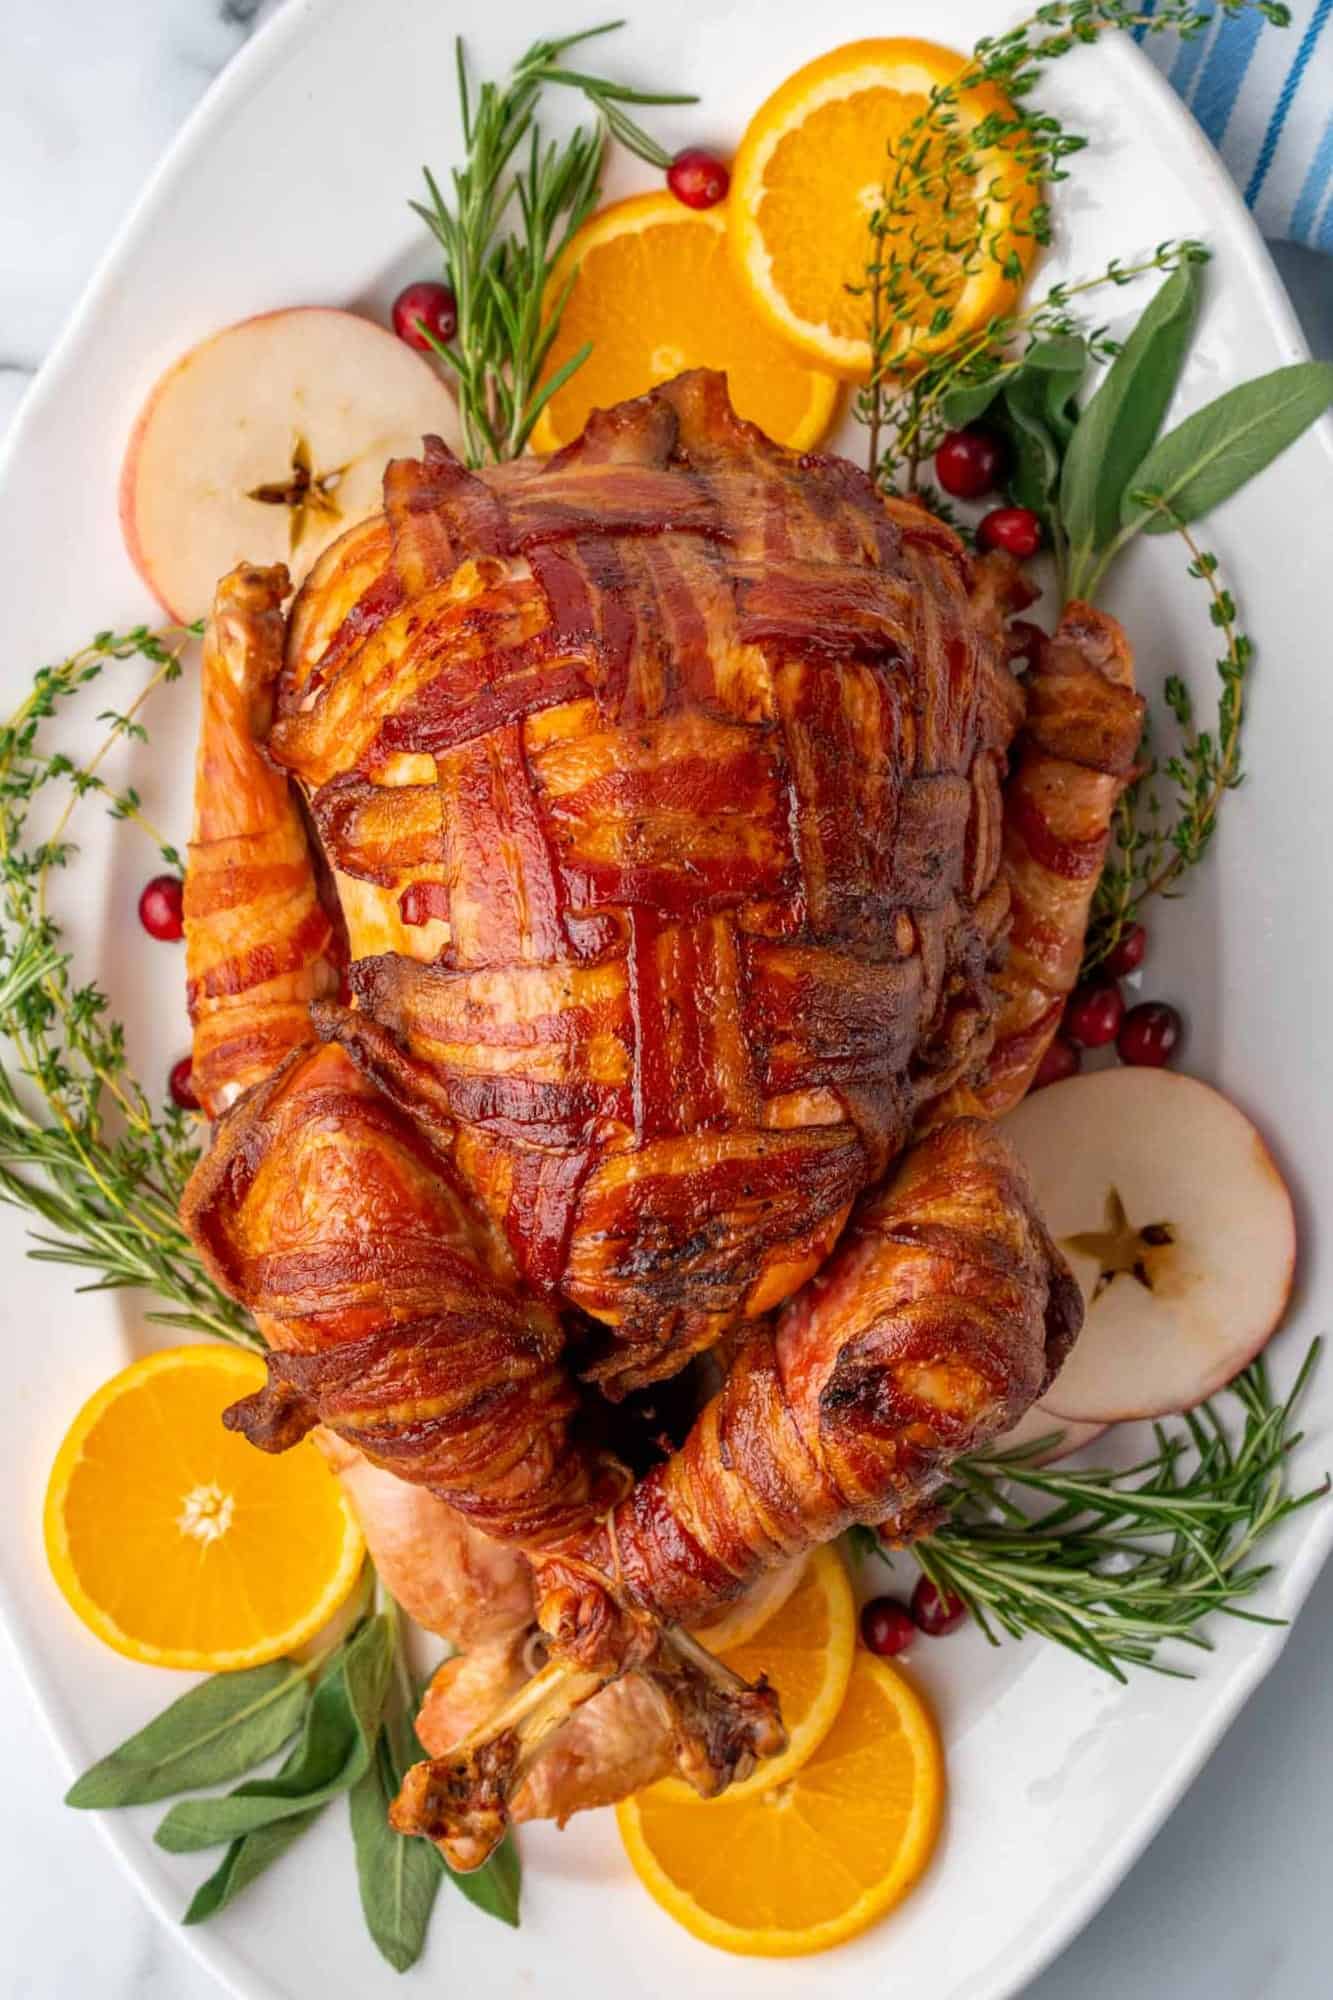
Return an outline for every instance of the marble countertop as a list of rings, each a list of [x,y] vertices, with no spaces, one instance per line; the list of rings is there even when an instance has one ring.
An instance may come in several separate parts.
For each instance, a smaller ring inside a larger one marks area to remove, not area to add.
[[[1333,1949],[1333,1905],[1316,1891],[1333,1843],[1333,1799],[1326,1746],[1333,1737],[1333,1573],[1321,1579],[1277,1670],[1261,1688],[1175,1815],[1101,1915],[1029,1992],[1030,2000],[1310,2000],[1326,1992]],[[5,61],[0,74],[0,434],[57,334],[111,233],[154,162],[206,85],[271,9],[275,0],[61,0],[38,9],[3,0]],[[29,1704],[17,1664],[0,1643],[0,1733],[8,1802],[0,1823],[0,1906],[6,1945],[0,1957],[0,2000],[215,2000],[222,1990],[150,1915],[100,1839],[94,1820],[62,1808],[65,1779]],[[1333,262],[1286,250],[1281,263],[1316,349],[1333,355]]]

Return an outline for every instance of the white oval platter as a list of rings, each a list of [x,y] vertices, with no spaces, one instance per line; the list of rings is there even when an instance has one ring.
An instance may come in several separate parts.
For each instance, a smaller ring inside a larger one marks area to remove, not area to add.
[[[244,314],[295,303],[349,304],[380,312],[399,284],[433,264],[407,203],[424,160],[443,173],[459,155],[451,37],[461,29],[480,71],[494,75],[536,35],[582,27],[594,16],[572,2],[293,0],[221,78],[161,166],[28,399],[0,469],[0,575],[6,612],[5,697],[18,700],[33,669],[103,628],[153,616],[120,543],[115,504],[119,457],[139,400],[162,367],[192,340]],[[445,1888],[426,1957],[406,1990],[587,2000],[691,1994],[749,2000],[873,1992],[882,1999],[997,2000],[1020,1989],[1100,1905],[1178,1798],[1284,1643],[1283,1630],[1226,1622],[1194,1683],[1140,1677],[1123,1689],[1055,1650],[1031,1644],[992,1653],[975,1631],[920,1651],[911,1663],[938,1709],[949,1748],[951,1804],[944,1846],[923,1887],[897,1915],[851,1946],[809,1961],[743,1961],[712,1953],[675,1929],[633,1883],[608,1814],[524,1832],[524,1921],[516,1934],[490,1922]],[[1333,677],[1328,670],[1329,551],[1333,550],[1333,430],[1325,423],[1219,514],[1208,530],[1259,643],[1244,790],[1228,803],[1215,853],[1185,901],[1156,919],[1151,988],[1180,1002],[1189,1020],[1188,1068],[1228,1089],[1260,1122],[1296,1184],[1305,1237],[1300,1292],[1272,1359],[1289,1379],[1310,1336],[1333,1319],[1328,1257],[1308,1224],[1333,1212],[1327,1015],[1333,955],[1317,865],[1333,843],[1326,746],[1333,737]],[[1119,39],[1056,66],[1046,95],[1093,140],[1060,192],[1049,276],[1073,277],[1177,235],[1201,235],[1215,250],[1202,326],[1179,397],[1183,412],[1234,382],[1305,353],[1266,252],[1218,162],[1133,44]],[[0,1405],[0,1568],[6,1617],[37,1700],[72,1772],[163,1705],[170,1681],[108,1653],[71,1617],[49,1581],[40,1544],[41,1491],[59,1436],[84,1395],[154,1337],[127,1302],[74,1296],[72,1273],[25,1261],[19,1218],[2,1214],[11,1389]],[[888,16],[877,0],[679,0],[643,7],[601,53],[625,78],[699,92],[700,106],[655,120],[667,143],[733,143],[750,110],[792,68],[840,41],[885,32],[922,34],[963,48],[1017,16],[987,0],[905,0]],[[342,1811],[335,1808],[274,1871],[209,1928],[178,1935],[245,2000],[361,2000],[405,1990],[364,1936]],[[92,812],[60,914],[130,1025],[133,1054],[153,1077],[186,1045],[179,955],[143,944],[132,915],[145,855]],[[1213,653],[1203,605],[1172,547],[1160,540],[1131,554],[1109,602],[1129,620],[1148,690],[1174,669],[1208,697]],[[152,1810],[106,1817],[106,1835],[154,1908],[175,1924],[203,1868],[154,1848]],[[191,704],[179,700],[133,772],[160,824],[186,828]],[[1261,1608],[1294,1616],[1333,1540],[1333,1506],[1304,1511],[1280,1535],[1281,1572]],[[1333,1372],[1314,1388],[1300,1470],[1313,1481],[1328,1459]],[[647,183],[647,169],[618,165],[613,193]],[[1123,325],[1129,300],[1113,292],[1106,316]]]

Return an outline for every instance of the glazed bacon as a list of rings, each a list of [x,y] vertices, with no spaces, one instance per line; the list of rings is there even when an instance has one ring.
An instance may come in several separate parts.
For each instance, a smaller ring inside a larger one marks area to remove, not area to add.
[[[317,572],[292,620],[299,648],[267,750],[303,783],[333,868],[393,900],[392,921],[439,943],[360,949],[352,907],[354,1018],[320,1023],[410,1111],[447,1102],[453,1155],[508,1241],[524,1282],[602,1322],[586,1367],[612,1396],[675,1370],[691,1352],[786,1298],[829,1252],[856,1196],[900,1149],[919,1107],[982,1057],[990,1033],[985,974],[998,923],[983,902],[999,869],[997,777],[1019,708],[998,618],[973,611],[969,566],[956,539],[913,504],[884,501],[846,461],[784,452],[733,415],[720,378],[698,373],[592,421],[582,439],[550,461],[470,475],[436,442],[386,475],[386,536],[359,531],[350,549],[361,594],[315,657],[308,636],[329,626],[318,597],[340,590],[334,571]]]
[[[956,1457],[1007,1430],[1052,1381],[1082,1321],[1081,1295],[1040,1219],[1019,1161],[991,1125],[960,1119],[913,1147],[888,1188],[864,1202],[820,1277],[746,1342],[680,1451],[648,1473],[616,1508],[537,1562],[542,1624],[565,1656],[593,1666],[620,1643],[616,1628],[620,1605],[691,1626],[775,1565],[859,1522],[886,1523],[905,1540],[921,1529]],[[598,1580],[615,1579],[615,1600]]]
[[[533,1546],[567,1531],[624,1489],[625,1475],[575,1442],[578,1391],[562,1363],[565,1333],[548,1309],[515,1293],[503,1253],[432,1145],[335,1046],[318,1046],[297,1053],[220,1123],[212,1149],[188,1188],[182,1214],[212,1274],[261,1317],[270,1341],[268,1386],[227,1412],[227,1422],[264,1449],[282,1451],[321,1423],[373,1463],[431,1489],[483,1530]]]

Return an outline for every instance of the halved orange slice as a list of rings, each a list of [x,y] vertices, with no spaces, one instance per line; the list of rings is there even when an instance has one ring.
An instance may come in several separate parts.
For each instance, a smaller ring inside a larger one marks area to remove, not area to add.
[[[361,1533],[340,1485],[308,1439],[278,1458],[264,1454],[221,1424],[226,1406],[263,1385],[266,1369],[257,1353],[198,1344],[144,1357],[111,1379],[79,1411],[57,1454],[48,1485],[44,1524],[47,1555],[56,1581],[74,1611],[107,1644],[142,1663],[219,1672],[259,1665],[297,1648],[323,1627],[354,1586],[365,1554]]]
[[[824,369],[812,366],[758,315],[727,254],[726,225],[720,210],[693,211],[664,190],[620,201],[591,218],[570,242],[552,274],[549,296],[557,297],[576,272],[544,372],[548,380],[588,342],[592,353],[542,410],[532,436],[533,450],[549,453],[579,435],[591,411],[634,397],[690,368],[704,366],[726,371],[733,407],[778,442],[800,450],[815,445],[832,420],[839,385]]]
[[[770,328],[813,362],[852,380],[865,380],[872,364],[867,268],[877,252],[870,218],[884,203],[891,147],[929,107],[932,89],[955,82],[968,67],[964,57],[927,41],[889,37],[854,42],[824,55],[793,74],[755,113],[736,155],[726,213],[730,247],[742,285]],[[920,352],[1011,307],[1036,245],[1027,225],[1037,198],[1010,146],[979,147],[965,174],[950,172],[946,189],[938,172],[950,131],[966,134],[990,114],[1013,115],[1000,94],[988,86],[959,93],[953,127],[928,122],[914,142],[924,148],[902,207],[877,253],[885,267],[896,256],[905,271],[897,290],[905,317],[892,345]],[[929,330],[941,309],[950,315],[947,327]],[[963,248],[981,241],[981,254],[968,258]],[[884,324],[898,319],[886,306]]]
[[[908,1681],[885,1663],[858,1650],[844,1701],[824,1739],[794,1775],[754,1796],[731,1791],[712,1801],[678,1799],[658,1784],[617,1806],[618,1825],[634,1871],[658,1904],[700,1940],[743,1955],[792,1956],[821,1950],[857,1935],[901,1900],[924,1871],[937,1841],[945,1793],[944,1759],[931,1715]]]
[[[783,1782],[808,1760],[833,1725],[848,1687],[856,1645],[856,1607],[847,1571],[835,1551],[824,1546],[811,1555],[792,1594],[756,1632],[721,1644],[706,1631],[698,1635],[743,1679],[751,1682],[763,1673],[778,1693],[789,1742],[781,1755],[764,1761],[751,1777],[732,1786],[727,1796],[733,1799],[760,1794]],[[660,1780],[654,1792],[683,1801],[697,1800],[697,1795],[684,1780],[673,1777]]]

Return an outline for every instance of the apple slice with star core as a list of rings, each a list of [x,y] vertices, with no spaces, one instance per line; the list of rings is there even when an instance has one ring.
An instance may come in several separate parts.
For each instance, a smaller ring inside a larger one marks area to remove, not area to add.
[[[1155,1417],[1191,1408],[1224,1386],[1261,1350],[1283,1317],[1292,1285],[1296,1247],[1292,1200],[1265,1142],[1250,1120],[1221,1094],[1195,1079],[1165,1070],[1125,1067],[1074,1078],[1029,1097],[1004,1122],[1004,1130],[1029,1169],[1040,1209],[1083,1290],[1087,1313],[1082,1335],[1042,1402],[1046,1416],[1087,1425]]]
[[[379,507],[384,466],[394,456],[419,455],[422,434],[436,433],[455,446],[460,432],[453,398],[431,363],[377,324],[348,311],[303,306],[267,313],[233,324],[191,349],[159,378],[134,425],[120,476],[120,518],[128,552],[148,587],[172,617],[184,622],[208,612],[217,580],[239,562],[286,563],[298,583],[331,540]]]

